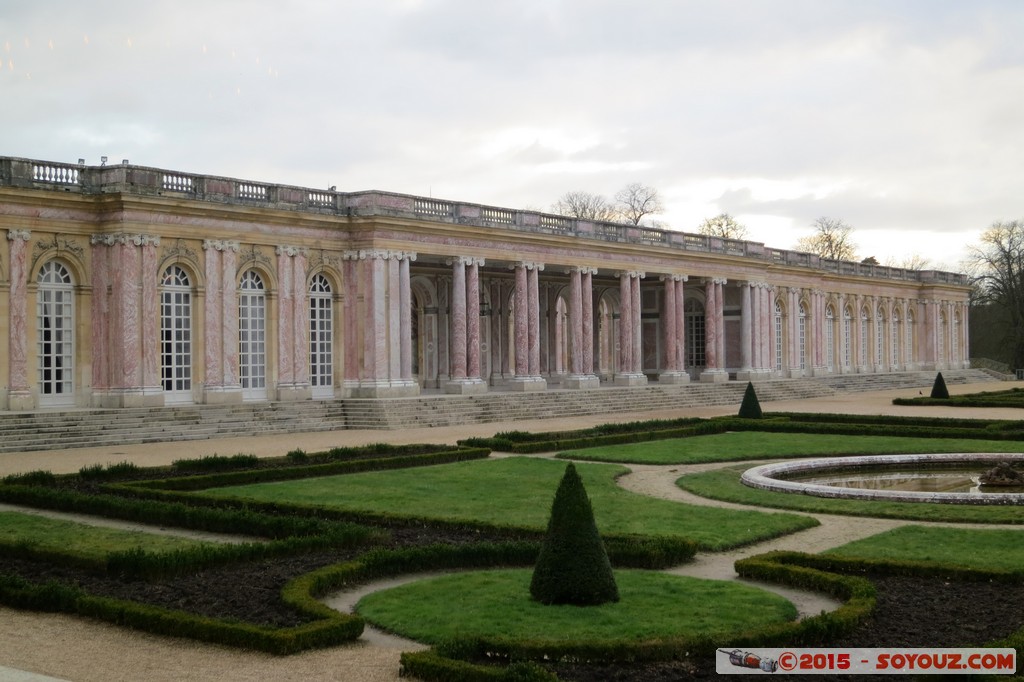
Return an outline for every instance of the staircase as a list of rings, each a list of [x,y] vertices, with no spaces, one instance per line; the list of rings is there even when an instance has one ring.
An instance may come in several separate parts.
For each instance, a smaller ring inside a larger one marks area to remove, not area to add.
[[[48,410],[20,413],[0,412],[0,453],[170,441],[185,441],[223,437],[354,429],[391,429],[446,426],[474,423],[507,422],[558,417],[676,409],[683,415],[688,408],[718,405],[740,405],[745,387],[743,382],[660,386],[656,382],[643,387],[604,387],[593,390],[552,389],[534,394],[495,392],[472,396],[429,395],[407,398],[255,403],[228,405],[195,405],[154,408]],[[852,375],[766,381],[755,384],[760,402],[819,398],[842,393],[903,389],[931,389],[935,372],[907,372],[890,374]],[[995,381],[982,370],[953,370],[942,372],[947,385]]]

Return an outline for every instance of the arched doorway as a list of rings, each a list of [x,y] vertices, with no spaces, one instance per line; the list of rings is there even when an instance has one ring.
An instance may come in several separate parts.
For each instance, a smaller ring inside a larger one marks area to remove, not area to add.
[[[48,406],[70,405],[74,403],[74,381],[75,365],[74,282],[68,267],[57,261],[49,261],[42,266],[37,278],[37,355],[39,400],[41,405]]]
[[[165,404],[184,403],[192,402],[192,363],[193,338],[192,281],[187,272],[178,265],[172,265],[165,270],[160,283],[161,317],[161,378]]]
[[[244,400],[265,400],[267,396],[266,387],[266,294],[263,280],[255,270],[247,270],[242,276],[239,288],[239,317],[238,322],[239,344],[239,376]]]

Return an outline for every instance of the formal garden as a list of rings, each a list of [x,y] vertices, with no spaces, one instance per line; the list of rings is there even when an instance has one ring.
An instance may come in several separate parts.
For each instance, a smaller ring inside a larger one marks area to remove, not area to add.
[[[71,613],[145,631],[284,655],[354,642],[369,624],[431,647],[402,654],[405,673],[425,680],[660,679],[713,675],[716,648],[767,646],[876,647],[1024,646],[1024,525],[1021,507],[843,500],[763,491],[741,485],[739,475],[755,461],[864,454],[1022,451],[1024,422],[767,412],[757,416],[649,421],[554,433],[507,432],[457,445],[371,446],[310,453],[295,450],[275,459],[241,455],[179,460],[169,467],[142,469],[125,462],[85,468],[72,476],[39,471],[5,477],[0,484],[0,501],[12,506],[0,514],[0,603],[18,608]],[[792,604],[769,590],[729,580],[698,579],[666,572],[702,554],[752,546],[818,526],[817,514],[902,519],[909,523],[820,553],[757,552],[735,563],[740,577],[828,595],[838,607],[800,620]],[[630,492],[617,483],[634,465],[657,466],[682,490],[729,506],[681,502]],[[337,592],[385,578],[425,572],[431,576],[364,597],[351,614],[331,609],[322,601]],[[590,521],[572,516],[570,539],[555,542],[559,502],[570,464]],[[555,597],[550,584],[571,563],[569,598]],[[575,592],[600,593],[602,599],[580,602]],[[132,531],[100,521],[133,522]]]

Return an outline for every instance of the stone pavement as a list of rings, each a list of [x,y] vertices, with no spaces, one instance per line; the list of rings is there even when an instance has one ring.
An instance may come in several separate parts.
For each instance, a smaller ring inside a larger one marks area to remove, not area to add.
[[[0,606],[0,681],[36,682],[54,678],[79,682],[122,680],[218,680],[248,682],[263,680],[309,680],[398,681],[400,642],[390,647],[386,642],[361,643],[282,658],[141,633],[70,616],[16,611]],[[1,454],[0,475],[46,468],[56,473],[73,472],[86,465],[131,461],[145,467],[166,464],[181,458],[217,454],[251,453],[260,456],[279,455],[298,446],[311,453],[331,447],[379,442],[406,443],[420,442],[449,443],[470,436],[486,436],[506,430],[564,430],[614,421],[734,414],[739,406],[731,406],[567,418],[395,431],[338,431],[68,450]],[[849,394],[811,400],[764,403],[765,410],[1021,419],[1019,410],[897,407],[890,404],[893,397],[917,394],[906,389],[865,394]],[[851,531],[860,537],[889,527],[892,523],[832,516],[821,527],[777,540],[780,547],[813,547],[812,552],[842,543]],[[769,542],[727,554],[698,556],[697,561],[674,571],[682,574],[723,578],[735,577],[731,563],[740,556],[776,548]],[[949,386],[952,394],[1007,388],[1023,385],[1017,382]],[[642,488],[649,494],[684,499],[679,488],[665,486],[664,479]]]

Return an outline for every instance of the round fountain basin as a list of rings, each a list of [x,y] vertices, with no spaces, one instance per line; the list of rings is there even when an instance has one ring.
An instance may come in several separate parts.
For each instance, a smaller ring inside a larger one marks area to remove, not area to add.
[[[953,469],[958,470],[958,476],[968,477],[973,470],[975,476],[993,467],[1000,462],[1024,463],[1024,453],[959,453],[955,454],[928,454],[840,457],[794,460],[758,466],[745,471],[740,481],[748,486],[777,492],[796,493],[828,498],[985,505],[1024,505],[1024,493],[1015,488],[1010,490],[987,487],[983,491],[976,489],[961,491],[897,489],[891,485],[892,478],[908,478],[919,472],[921,479],[934,479],[936,472]],[[857,486],[841,484],[846,474],[870,472],[871,477],[859,476]],[[865,479],[874,477],[878,482],[876,487],[858,487],[869,484]],[[808,481],[809,476],[820,480],[816,482]]]

